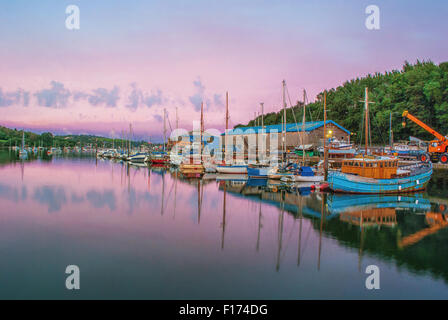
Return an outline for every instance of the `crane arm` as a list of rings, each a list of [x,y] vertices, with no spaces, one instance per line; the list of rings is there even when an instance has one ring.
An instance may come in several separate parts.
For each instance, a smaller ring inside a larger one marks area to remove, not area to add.
[[[430,133],[434,136],[439,140],[443,142],[448,143],[448,139],[444,136],[433,129],[411,114],[406,110],[407,111],[404,111],[402,115],[403,117],[403,128],[406,124],[404,120],[405,120],[406,117]]]

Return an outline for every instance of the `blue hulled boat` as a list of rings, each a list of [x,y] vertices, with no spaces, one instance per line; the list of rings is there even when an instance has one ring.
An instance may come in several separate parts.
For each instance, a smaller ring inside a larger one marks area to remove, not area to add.
[[[247,169],[247,173],[250,178],[254,178],[267,179],[269,173],[270,167],[264,166],[248,166]]]
[[[330,189],[336,192],[366,194],[394,194],[420,191],[425,189],[433,173],[432,163],[418,163],[406,166],[398,167],[398,159],[385,157],[369,157],[361,158],[362,157],[344,160],[340,171],[330,171],[328,174],[328,181]]]

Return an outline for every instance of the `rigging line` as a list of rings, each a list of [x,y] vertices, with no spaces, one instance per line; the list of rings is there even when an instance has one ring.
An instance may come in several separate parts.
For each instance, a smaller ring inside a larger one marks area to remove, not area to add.
[[[386,145],[387,144],[384,138],[383,134],[382,130],[383,132],[382,128],[380,128],[378,121],[377,122],[376,117],[373,117],[375,121],[376,126],[380,133],[381,139],[382,139],[384,144]]]
[[[308,230],[307,233],[304,244],[301,257],[303,257],[304,254],[307,247],[308,240],[310,235],[310,232],[312,228],[312,220],[307,219],[307,220],[309,224]]]
[[[173,131],[172,128],[169,117],[169,115],[166,116],[166,117],[168,120],[169,128],[170,126],[170,131]]]
[[[292,233],[295,229],[296,222],[296,218],[295,220],[294,218],[292,226],[289,228],[291,228],[289,232],[289,235],[286,241],[286,244],[282,253],[282,257],[283,259],[289,246],[290,241],[292,236]]]
[[[165,208],[169,207],[168,206],[168,202],[174,186],[174,180],[173,182],[170,189],[168,196],[166,200],[166,204]]]
[[[363,115],[361,121],[360,120],[360,125],[361,129],[360,127],[361,132],[359,142],[358,140],[359,146],[360,149],[362,146],[363,137],[364,129],[364,121],[362,121],[362,120],[365,116],[365,110],[364,108]]]
[[[294,121],[296,125],[297,130],[299,131],[298,123],[297,122],[294,109],[292,105],[291,99],[290,97],[288,88],[286,84],[285,85],[287,94],[291,109],[291,111],[293,115]],[[298,146],[300,142],[300,138],[298,134],[297,139],[298,137],[298,144],[297,142]]]

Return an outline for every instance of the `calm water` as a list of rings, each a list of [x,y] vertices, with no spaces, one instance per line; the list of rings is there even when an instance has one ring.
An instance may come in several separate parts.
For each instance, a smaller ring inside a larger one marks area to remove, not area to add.
[[[23,162],[9,160],[9,152],[2,152],[0,159],[0,298],[59,298],[216,299],[237,299],[380,298],[448,298],[448,248],[447,171],[436,172],[426,194],[398,197],[335,196],[309,192],[305,189],[300,193],[274,193],[270,187],[247,185],[240,181],[191,180],[181,179],[174,170],[131,166],[117,162],[86,157],[36,159]],[[79,266],[81,274],[81,290],[71,292],[65,288],[65,267],[72,264]],[[381,276],[381,290],[366,290],[365,285],[365,268],[370,264],[378,265]]]

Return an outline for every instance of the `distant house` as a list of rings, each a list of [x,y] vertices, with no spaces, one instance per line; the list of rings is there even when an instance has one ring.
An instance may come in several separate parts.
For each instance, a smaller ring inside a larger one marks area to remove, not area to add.
[[[305,127],[304,134],[302,134],[302,123],[294,124],[290,123],[286,124],[286,148],[289,150],[293,150],[296,146],[300,146],[302,143],[302,139],[305,146],[310,144],[317,148],[323,144],[324,130],[324,121],[315,121],[313,122],[306,122]],[[258,147],[259,140],[262,130],[261,126],[255,127],[241,127],[229,130],[227,139],[233,139],[233,144],[237,144],[237,141],[242,139],[246,148]],[[326,120],[327,139],[335,139],[349,143],[351,133],[346,129],[337,123],[331,120]],[[282,124],[270,125],[264,126],[264,131],[266,135],[277,133],[278,143],[278,149],[281,150],[282,146]],[[269,139],[267,147],[269,150]],[[275,135],[271,135],[273,138]]]

